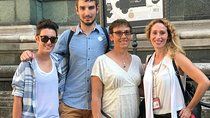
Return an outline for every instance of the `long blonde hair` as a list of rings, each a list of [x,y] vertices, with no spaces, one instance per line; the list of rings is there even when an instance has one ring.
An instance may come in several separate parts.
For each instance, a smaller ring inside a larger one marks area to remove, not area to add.
[[[176,52],[180,52],[184,54],[185,54],[185,52],[182,47],[180,43],[180,39],[173,24],[171,24],[168,20],[164,19],[156,19],[154,20],[153,20],[146,26],[145,31],[146,35],[149,41],[150,39],[150,35],[152,26],[156,24],[156,23],[160,23],[164,25],[167,29],[168,35],[168,39],[165,46],[166,46],[167,51],[169,51],[171,55],[171,57],[175,57],[174,56]]]

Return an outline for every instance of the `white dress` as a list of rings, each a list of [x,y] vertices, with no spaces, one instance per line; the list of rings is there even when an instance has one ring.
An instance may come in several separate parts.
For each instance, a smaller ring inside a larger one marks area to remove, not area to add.
[[[98,76],[102,82],[104,86],[102,101],[102,110],[111,117],[114,118],[137,118],[139,114],[139,91],[138,87],[141,81],[141,76],[143,72],[142,65],[140,58],[138,56],[132,55],[132,60],[130,65],[128,69],[128,71],[126,71],[122,68],[115,62],[109,57],[105,55],[101,55],[103,56],[98,57],[93,67],[91,76]]]

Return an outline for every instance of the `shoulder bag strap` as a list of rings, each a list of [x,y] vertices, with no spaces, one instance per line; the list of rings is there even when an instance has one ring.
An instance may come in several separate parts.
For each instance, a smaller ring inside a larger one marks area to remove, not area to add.
[[[67,54],[70,55],[69,50],[69,44],[73,35],[75,32],[71,30],[70,31],[69,36],[68,36],[67,49]]]
[[[71,30],[70,31],[68,38],[67,47],[67,52],[65,56],[66,56],[67,60],[67,74],[69,70],[69,60],[70,54],[69,49],[69,45],[72,37],[75,32]]]
[[[112,118],[110,116],[106,114],[102,109],[101,111],[102,115],[106,117],[107,118]]]
[[[176,73],[177,78],[178,78],[181,89],[184,96],[186,95],[183,93],[185,93],[184,90],[183,84],[182,84],[180,75],[176,65],[174,59],[172,61],[174,69]]]
[[[101,27],[103,31],[105,34],[107,41],[107,46],[106,53],[110,51],[110,42],[108,33],[106,28],[102,27]]]
[[[147,58],[146,62],[147,64],[150,60],[152,56],[153,55],[149,55],[148,60]]]

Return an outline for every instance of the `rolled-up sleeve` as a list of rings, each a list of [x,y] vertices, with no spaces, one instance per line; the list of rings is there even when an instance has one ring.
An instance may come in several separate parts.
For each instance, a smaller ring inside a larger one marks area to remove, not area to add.
[[[102,72],[102,67],[103,65],[101,61],[101,57],[98,57],[95,62],[93,66],[91,76],[96,76],[100,78],[100,79],[104,78],[101,76],[103,75]]]
[[[23,97],[24,89],[24,76],[25,74],[24,67],[25,69],[24,64],[25,63],[21,62],[18,67],[13,77],[12,84],[13,92],[12,90],[12,95],[16,96]]]

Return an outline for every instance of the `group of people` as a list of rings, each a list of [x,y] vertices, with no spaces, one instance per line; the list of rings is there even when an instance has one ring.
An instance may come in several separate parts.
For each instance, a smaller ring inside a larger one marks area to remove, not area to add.
[[[58,38],[58,25],[54,22],[48,19],[40,21],[37,25],[35,40],[38,46],[38,51],[34,53],[30,51],[24,51],[21,56],[22,61],[15,72],[12,83],[14,99],[13,108],[13,118],[35,118],[100,118],[104,117],[109,118],[137,118],[139,115],[140,92],[144,91],[147,118],[158,118],[165,114],[169,114],[170,118],[190,118],[193,107],[194,108],[210,85],[208,78],[196,67],[192,63],[186,56],[180,44],[180,40],[173,25],[167,19],[157,19],[150,22],[147,26],[145,31],[148,39],[151,43],[154,49],[154,53],[148,59],[146,66],[142,64],[141,59],[137,56],[129,53],[128,49],[132,36],[132,28],[126,19],[118,19],[111,23],[109,27],[109,39],[114,45],[113,49],[106,53],[108,43],[106,35],[101,26],[96,23],[95,19],[98,12],[98,4],[97,0],[76,0],[76,13],[78,14],[80,21],[75,30],[70,42],[68,42],[70,30],[66,30]],[[194,80],[198,85],[194,96],[189,104],[185,107],[184,99],[175,71],[172,64],[172,60],[174,60],[178,69],[183,75],[186,74]],[[64,63],[67,57],[68,63]],[[139,86],[143,84],[143,89]],[[66,65],[68,70],[66,72]]]

